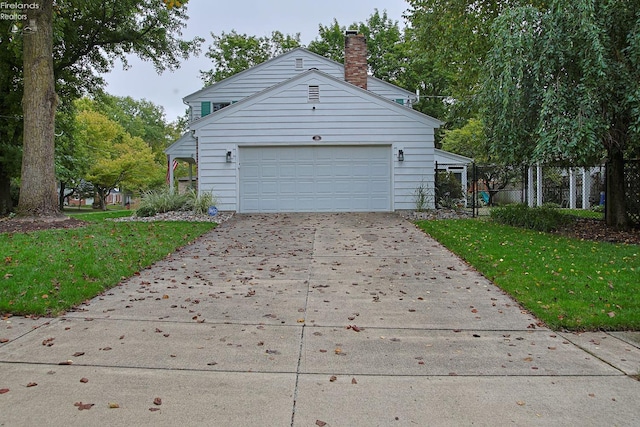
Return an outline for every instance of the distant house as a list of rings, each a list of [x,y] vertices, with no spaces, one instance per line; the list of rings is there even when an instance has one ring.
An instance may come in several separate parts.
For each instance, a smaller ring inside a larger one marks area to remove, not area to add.
[[[417,95],[367,74],[365,37],[348,31],[345,43],[345,66],[301,48],[295,49],[187,96],[183,101],[190,106],[190,131],[165,151],[170,165],[175,160],[197,163],[197,183],[199,191],[212,191],[218,199],[218,209],[243,213],[264,212],[316,212],[395,211],[415,208],[414,192],[421,183],[427,183],[428,191],[433,192],[435,162],[434,133],[441,121],[411,109]],[[170,181],[173,186],[173,169],[170,167]]]

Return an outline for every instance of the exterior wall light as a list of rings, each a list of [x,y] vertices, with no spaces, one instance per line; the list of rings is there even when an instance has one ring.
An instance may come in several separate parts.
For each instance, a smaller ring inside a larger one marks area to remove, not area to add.
[[[398,156],[397,154],[398,161],[402,162],[403,160],[404,162],[404,152],[401,148],[399,151],[398,149]]]
[[[232,151],[227,151],[226,154],[226,161],[227,163],[231,163],[232,161]]]

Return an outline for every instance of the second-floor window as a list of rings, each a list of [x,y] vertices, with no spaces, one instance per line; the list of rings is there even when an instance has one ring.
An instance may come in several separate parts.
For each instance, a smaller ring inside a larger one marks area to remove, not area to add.
[[[207,115],[217,111],[231,104],[231,102],[227,102],[213,103],[209,101],[204,101],[202,102],[201,103],[201,117],[203,117]]]

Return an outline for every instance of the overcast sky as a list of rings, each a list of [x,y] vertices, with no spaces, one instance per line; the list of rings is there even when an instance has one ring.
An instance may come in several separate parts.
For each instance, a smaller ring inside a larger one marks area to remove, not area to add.
[[[185,108],[182,98],[202,88],[199,71],[212,69],[211,61],[203,55],[212,41],[211,32],[218,35],[235,29],[238,33],[261,37],[270,35],[272,31],[279,31],[286,35],[300,33],[302,42],[305,46],[317,37],[319,24],[329,26],[335,17],[341,26],[347,26],[354,22],[364,22],[378,9],[381,13],[386,10],[389,18],[404,26],[403,14],[409,5],[403,0],[203,0],[189,0],[187,26],[182,37],[188,40],[198,35],[206,39],[199,57],[194,57],[183,63],[182,67],[173,73],[168,71],[158,76],[151,64],[139,61],[136,57],[129,60],[131,68],[124,71],[119,63],[112,72],[104,76],[108,84],[107,93],[118,96],[130,96],[135,99],[145,99],[164,107],[167,120],[172,121],[184,114]]]

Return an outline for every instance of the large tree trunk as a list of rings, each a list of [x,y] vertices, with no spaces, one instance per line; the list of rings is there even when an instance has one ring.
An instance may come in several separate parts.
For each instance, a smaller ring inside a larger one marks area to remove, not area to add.
[[[18,209],[18,213],[22,216],[46,217],[59,215],[59,209],[56,188],[54,154],[55,113],[57,105],[53,68],[52,47],[53,43],[52,30],[52,0],[34,0],[38,7],[27,10],[28,20],[24,23],[31,28],[24,30],[23,39],[24,87],[23,104],[24,127],[23,142],[23,155],[21,175],[21,188]],[[34,29],[32,23],[36,23]]]
[[[624,157],[623,153],[616,147],[609,148],[606,182],[606,214],[605,214],[607,225],[620,229],[627,229],[630,225],[627,210],[625,192]]]

